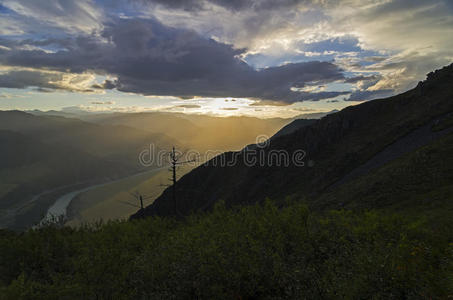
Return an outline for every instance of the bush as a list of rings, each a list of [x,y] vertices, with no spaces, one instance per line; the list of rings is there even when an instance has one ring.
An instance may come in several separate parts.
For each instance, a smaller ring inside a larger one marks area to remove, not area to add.
[[[94,299],[188,299],[192,298],[211,299],[312,299],[361,298],[385,299],[398,298],[444,298],[452,294],[453,246],[451,217],[437,217],[436,221],[375,211],[357,213],[349,211],[334,211],[324,214],[316,214],[300,203],[294,203],[279,210],[269,199],[265,204],[228,209],[220,202],[211,213],[195,214],[183,220],[151,218],[129,222],[112,222],[83,227],[79,229],[48,227],[17,234],[4,231],[0,233],[0,295],[5,299],[71,299],[75,298]]]

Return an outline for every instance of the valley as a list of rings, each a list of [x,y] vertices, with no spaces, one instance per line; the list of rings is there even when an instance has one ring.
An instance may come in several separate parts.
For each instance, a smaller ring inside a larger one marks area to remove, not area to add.
[[[292,120],[280,119],[264,120],[244,117],[236,118],[220,118],[205,116],[184,116],[180,114],[154,113],[124,114],[91,114],[62,116],[55,112],[46,113],[34,111],[33,114],[17,111],[0,112],[0,143],[5,146],[0,149],[3,158],[0,163],[0,227],[23,230],[37,224],[47,213],[47,209],[56,201],[67,194],[72,195],[66,201],[74,198],[78,199],[70,206],[69,224],[78,224],[92,220],[126,218],[134,212],[134,208],[123,203],[130,200],[129,192],[137,189],[155,199],[164,189],[161,184],[168,184],[163,171],[161,175],[154,174],[161,165],[167,163],[157,160],[165,158],[164,152],[174,146],[181,150],[200,154],[199,160],[203,160],[204,151],[212,150],[219,153],[232,149],[239,149],[249,143],[253,143],[259,134],[271,135]],[[139,160],[140,152],[152,149],[153,153],[149,153],[152,164],[144,166]],[[241,130],[244,126],[249,128],[248,132]],[[187,170],[177,171],[182,176]],[[89,189],[79,196],[79,191]]]
[[[434,300],[453,299],[453,0],[233,0],[0,0],[0,300],[152,300],[156,299],[313,300]]]

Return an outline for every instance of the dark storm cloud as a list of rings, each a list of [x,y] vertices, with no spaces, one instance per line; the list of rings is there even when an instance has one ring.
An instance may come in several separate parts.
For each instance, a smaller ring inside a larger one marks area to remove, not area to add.
[[[275,67],[257,71],[239,60],[234,62],[236,66],[225,66],[221,68],[213,64],[211,69],[205,69],[207,76],[195,76],[178,80],[182,74],[175,73],[175,79],[171,78],[164,80],[153,79],[149,80],[135,77],[119,76],[117,88],[121,91],[140,93],[152,95],[171,95],[186,98],[197,96],[214,97],[227,97],[250,98],[278,101],[286,103],[309,100],[314,101],[337,96],[344,92],[330,92],[314,93],[291,91],[291,87],[304,87],[308,81],[329,82],[342,79],[343,75],[337,67],[327,62],[312,62],[286,65],[281,67]]]
[[[5,65],[48,69],[74,73],[93,72],[100,74],[111,74],[117,77],[117,81],[106,81],[101,85],[95,85],[94,88],[110,89],[116,87],[119,91],[138,93],[146,95],[168,95],[189,98],[197,96],[214,97],[243,97],[292,103],[299,101],[332,98],[345,92],[332,92],[312,93],[293,91],[291,87],[302,88],[308,83],[313,82],[323,84],[344,79],[342,72],[334,63],[316,61],[290,64],[258,70],[253,68],[238,57],[246,51],[202,37],[193,31],[168,27],[154,20],[132,19],[119,19],[112,23],[106,25],[102,35],[103,41],[95,36],[84,36],[69,40],[53,40],[48,42],[62,46],[65,50],[52,53],[39,50],[22,50],[9,44],[9,50],[0,49],[0,63]],[[24,88],[20,81],[7,83]]]
[[[72,78],[65,77],[65,74],[60,72],[52,72],[37,70],[13,70],[0,74],[0,88],[15,88],[22,89],[32,87],[36,87],[35,91],[48,93],[57,90],[65,90],[75,92],[93,92],[93,90],[77,85],[80,81],[81,78],[77,78],[77,76],[72,76]],[[75,84],[69,84],[64,80],[71,81]]]
[[[7,88],[25,88],[33,86],[39,87],[44,90],[48,88],[54,89],[59,87],[52,83],[53,82],[58,81],[62,79],[59,74],[48,73],[44,73],[37,71],[11,71],[0,75],[0,87]]]

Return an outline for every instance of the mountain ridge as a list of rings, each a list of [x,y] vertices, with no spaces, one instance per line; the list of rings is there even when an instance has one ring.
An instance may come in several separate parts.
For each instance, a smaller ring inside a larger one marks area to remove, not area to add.
[[[275,137],[265,149],[266,154],[271,150],[284,150],[291,154],[300,149],[306,151],[305,167],[301,168],[290,166],[285,168],[252,166],[247,168],[240,160],[236,165],[222,168],[208,165],[202,165],[180,179],[177,185],[179,214],[185,215],[193,211],[208,209],[221,198],[227,205],[246,204],[263,201],[265,197],[284,198],[293,194],[303,198],[317,199],[329,187],[353,170],[366,162],[389,145],[409,134],[416,129],[453,111],[453,85],[453,64],[429,74],[426,80],[420,83],[413,89],[396,96],[366,102],[359,105],[348,107],[339,112],[326,116],[312,124],[296,130],[290,134]],[[167,189],[152,205],[132,216],[132,218],[148,215],[175,215],[171,205],[171,190]],[[240,153],[228,152],[215,159],[231,159],[235,156],[243,157]],[[189,188],[198,188],[198,193],[188,192]]]

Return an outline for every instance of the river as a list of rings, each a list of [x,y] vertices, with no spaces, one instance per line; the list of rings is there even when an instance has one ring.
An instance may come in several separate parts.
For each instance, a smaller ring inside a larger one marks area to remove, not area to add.
[[[41,221],[40,224],[42,224],[61,218],[65,218],[67,213],[67,209],[72,200],[80,194],[96,188],[97,188],[134,177],[148,173],[156,173],[161,170],[169,167],[167,166],[146,171],[142,172],[118,179],[94,185],[81,189],[70,192],[59,197],[52,206],[48,208],[46,215]]]

